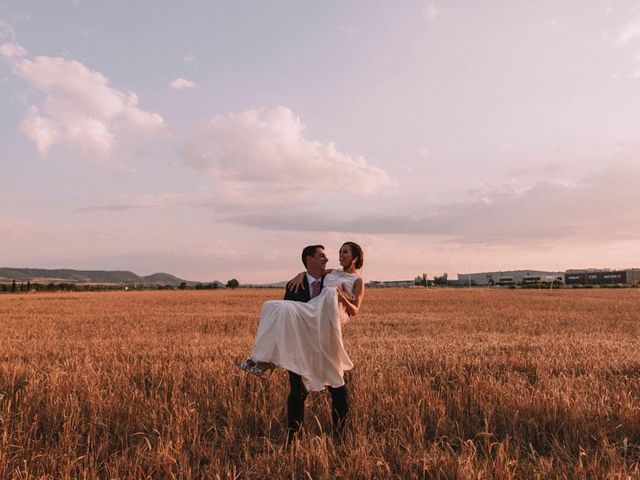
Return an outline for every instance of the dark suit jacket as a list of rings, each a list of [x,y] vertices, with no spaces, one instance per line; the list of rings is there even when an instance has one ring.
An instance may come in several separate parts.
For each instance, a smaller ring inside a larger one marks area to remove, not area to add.
[[[310,299],[310,287],[308,282],[307,275],[305,274],[303,282],[304,289],[299,289],[297,293],[296,293],[287,286],[285,293],[284,300],[289,300],[302,302],[307,303]],[[320,291],[322,291],[324,279],[324,276],[321,278]]]

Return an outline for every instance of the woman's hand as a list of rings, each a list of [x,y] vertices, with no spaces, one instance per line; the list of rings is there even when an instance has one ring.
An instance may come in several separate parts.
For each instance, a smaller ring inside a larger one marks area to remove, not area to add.
[[[300,289],[304,290],[304,279],[306,272],[301,272],[297,275],[287,283],[287,288],[297,294]]]
[[[355,297],[353,296],[349,290],[346,282],[341,283],[343,284],[337,289],[342,293],[343,297],[347,299],[352,303]]]
[[[344,306],[347,299],[345,297],[344,291],[340,288],[336,288],[338,302],[343,304]]]
[[[364,297],[364,284],[361,278],[358,278],[355,282],[353,287],[354,289],[352,294],[345,290],[345,284],[336,289],[338,302],[342,304],[350,317],[357,315],[360,306]]]
[[[354,316],[358,309],[354,309],[354,305],[352,304],[352,300],[348,292],[344,289],[344,285],[340,287],[336,288],[338,302],[342,304],[346,311],[349,316]]]

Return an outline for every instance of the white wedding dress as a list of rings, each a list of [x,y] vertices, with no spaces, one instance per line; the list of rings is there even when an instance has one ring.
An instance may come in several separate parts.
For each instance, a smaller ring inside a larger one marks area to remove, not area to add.
[[[340,387],[344,385],[343,372],[352,368],[353,364],[344,348],[342,337],[342,326],[349,318],[342,304],[338,303],[336,288],[343,284],[349,293],[353,293],[353,287],[358,275],[335,270],[325,276],[321,293],[307,303],[287,300],[267,301],[263,306],[251,359],[257,362],[270,362],[300,375],[308,392],[323,390],[325,386]]]

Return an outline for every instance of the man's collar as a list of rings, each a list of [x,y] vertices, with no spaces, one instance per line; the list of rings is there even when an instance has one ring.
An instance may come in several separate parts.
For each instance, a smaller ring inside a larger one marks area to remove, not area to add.
[[[321,280],[321,276],[320,278],[316,278],[308,272],[306,272],[306,277],[309,285],[311,285],[314,281]]]

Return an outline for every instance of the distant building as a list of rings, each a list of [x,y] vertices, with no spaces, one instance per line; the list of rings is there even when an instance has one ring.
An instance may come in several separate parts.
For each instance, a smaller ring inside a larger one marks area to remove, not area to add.
[[[414,286],[414,280],[399,280],[397,281],[371,281],[367,283],[366,287],[381,288],[403,287],[405,288]]]
[[[473,286],[513,285],[531,284],[556,282],[562,284],[565,276],[564,272],[555,272],[528,270],[518,270],[514,271],[502,271],[474,273],[458,273],[458,282],[460,285]]]
[[[640,284],[640,269],[635,268],[616,270],[604,269],[575,269],[567,270],[565,276],[566,285],[618,285],[616,284],[629,285]]]

